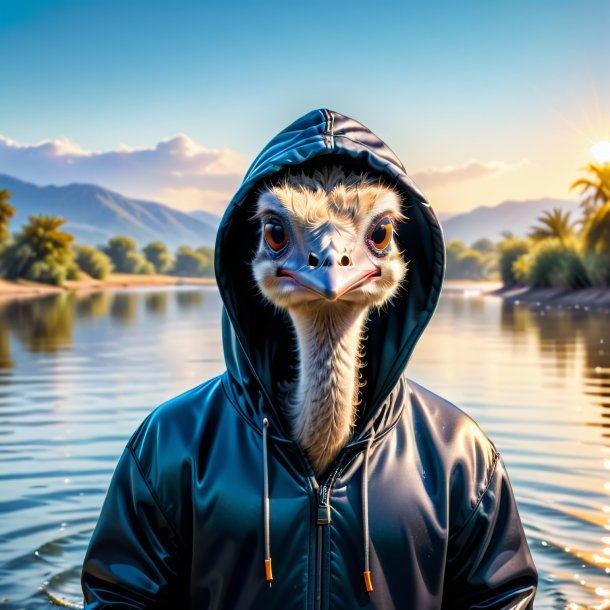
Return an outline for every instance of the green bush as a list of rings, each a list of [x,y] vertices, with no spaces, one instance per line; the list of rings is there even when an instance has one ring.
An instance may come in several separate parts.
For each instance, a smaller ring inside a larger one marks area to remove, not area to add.
[[[8,224],[11,218],[15,215],[16,211],[14,207],[8,202],[11,197],[11,193],[5,189],[0,189],[0,243],[9,241],[10,236],[10,232],[8,228]]]
[[[46,261],[37,261],[28,267],[28,268],[25,278],[32,281],[45,283],[60,286],[68,277],[68,273],[66,267]]]
[[[584,264],[574,244],[570,242],[566,243],[557,238],[547,238],[536,242],[529,253],[522,255],[514,262],[512,271],[514,276],[520,283],[524,283],[533,288],[546,288],[550,287],[571,290],[589,287],[591,282]]]
[[[496,257],[495,253],[484,253],[479,250],[471,248],[467,248],[463,242],[455,240],[448,243],[446,249],[446,279],[463,279],[480,280],[487,279],[489,273],[493,268]]]
[[[476,250],[482,253],[490,253],[496,251],[496,247],[494,243],[490,239],[486,238],[480,238],[471,244],[470,248],[473,250]]]
[[[454,271],[457,268],[459,256],[466,250],[466,245],[462,241],[454,240],[446,244],[446,277],[449,279],[453,279]]]
[[[24,278],[29,280],[59,285],[66,279],[72,279],[78,277],[78,269],[75,264],[71,247],[74,236],[59,230],[66,220],[57,217],[40,215],[36,216],[30,215],[29,221],[8,245],[3,249],[0,270],[4,276],[10,279]]]
[[[502,281],[507,286],[518,284],[519,282],[514,273],[513,268],[513,263],[522,255],[527,254],[530,248],[530,241],[523,239],[510,236],[497,244],[499,259],[499,268]]]
[[[152,274],[156,271],[154,267],[137,249],[136,242],[131,238],[124,236],[117,236],[109,240],[108,245],[101,249],[110,259],[115,268],[118,273],[147,274]]]
[[[163,274],[167,273],[171,269],[173,262],[172,257],[165,244],[158,241],[150,243],[142,249],[145,257],[154,267],[156,273]]]
[[[204,256],[206,260],[206,264],[205,269],[203,273],[204,277],[215,277],[214,266],[214,248],[203,246],[196,249],[196,252]]]
[[[104,279],[113,271],[113,266],[109,257],[103,252],[89,245],[76,245],[74,248],[76,265],[83,271],[93,278],[98,279]]]
[[[587,251],[584,255],[584,264],[591,282],[597,287],[606,288],[610,287],[610,253],[601,253],[593,251]]]
[[[155,273],[155,266],[147,260],[142,253],[137,251],[128,253],[126,259],[128,272],[127,270],[126,273],[130,273],[146,275],[150,275]]]
[[[203,277],[208,267],[208,261],[204,255],[187,246],[181,246],[177,251],[174,265],[173,274],[184,277]]]

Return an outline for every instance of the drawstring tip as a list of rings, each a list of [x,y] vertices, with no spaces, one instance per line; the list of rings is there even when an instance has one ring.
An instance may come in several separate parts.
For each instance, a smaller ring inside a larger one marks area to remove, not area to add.
[[[369,593],[373,591],[373,588],[371,576],[371,572],[366,570],[363,574],[366,590]]]
[[[265,559],[265,565],[266,579],[269,583],[270,588],[272,585],[273,580],[272,569],[272,561],[270,557],[269,559]]]

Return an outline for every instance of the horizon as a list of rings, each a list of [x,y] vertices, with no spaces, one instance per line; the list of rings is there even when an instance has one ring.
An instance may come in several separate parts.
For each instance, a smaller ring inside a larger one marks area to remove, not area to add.
[[[64,184],[43,183],[39,184],[29,180],[25,180],[0,171],[0,180],[3,176],[17,181],[43,189],[50,187],[59,188],[74,186],[83,186],[97,188],[113,193],[121,197],[140,203],[159,205],[164,206],[189,215],[203,212],[215,216],[220,220],[222,215],[204,208],[184,209],[172,206],[166,202],[129,196],[116,190],[97,183],[84,181],[80,182],[72,182]],[[490,204],[482,204],[464,211],[442,211],[434,210],[439,220],[444,222],[452,218],[480,210],[485,209],[491,210],[507,204],[514,204],[535,203],[544,201],[559,202],[574,204],[576,212],[579,205],[579,199],[573,197],[560,198],[562,197],[549,197],[543,196],[530,199],[509,199]],[[0,191],[3,185],[0,184]]]
[[[263,9],[239,2],[211,7],[184,0],[169,8],[137,0],[127,6],[114,1],[34,0],[28,4],[7,0],[0,9],[0,55],[12,58],[0,65],[0,78],[9,85],[0,101],[0,171],[35,184],[92,183],[133,198],[156,201],[184,211],[201,209],[221,215],[254,157],[279,130],[314,107],[331,107],[364,123],[394,150],[439,215],[452,215],[510,200],[577,197],[569,188],[585,164],[593,159],[591,147],[610,137],[610,84],[607,79],[610,42],[604,28],[610,17],[610,5],[600,0],[577,3],[541,1],[534,8],[522,1],[505,6],[442,4],[442,9],[391,2],[374,12],[364,2],[333,4],[341,19],[341,28],[315,28],[294,9],[272,1]],[[315,1],[310,10],[333,17],[327,5]]]

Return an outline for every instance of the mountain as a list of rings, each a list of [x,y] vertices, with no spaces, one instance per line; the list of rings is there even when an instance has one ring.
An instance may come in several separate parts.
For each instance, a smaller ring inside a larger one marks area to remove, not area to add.
[[[510,231],[518,236],[524,236],[536,222],[537,218],[545,211],[559,208],[563,211],[571,211],[571,221],[577,220],[581,214],[578,202],[573,200],[542,198],[542,199],[519,201],[506,201],[495,206],[482,206],[469,211],[440,219],[446,241],[459,240],[469,245],[478,239],[486,237],[495,242],[502,239],[501,232]]]
[[[0,173],[0,189],[7,188],[13,194],[10,202],[18,212],[9,225],[15,233],[26,222],[29,214],[42,214],[60,216],[67,219],[65,230],[75,236],[76,242],[94,245],[105,244],[112,236],[125,235],[134,238],[140,247],[154,240],[163,241],[172,251],[182,245],[199,246],[215,246],[216,229],[211,222],[203,222],[197,218],[163,204],[129,198],[110,190],[91,184],[72,184],[65,186],[38,186]]]
[[[0,189],[7,188],[12,194],[11,202],[18,212],[9,225],[15,233],[26,221],[29,214],[46,214],[67,218],[66,230],[74,235],[77,242],[98,245],[106,243],[111,236],[122,235],[132,236],[141,247],[154,240],[163,241],[172,251],[181,245],[214,247],[220,217],[203,209],[185,213],[160,203],[129,198],[110,190],[91,184],[72,184],[65,186],[38,186],[0,173]],[[519,236],[525,235],[543,212],[557,207],[564,211],[572,210],[572,221],[580,217],[578,201],[548,198],[523,201],[507,201],[495,206],[482,206],[468,212],[449,216],[441,212],[440,217],[446,241],[459,240],[469,245],[483,236],[498,242],[503,231],[508,230]]]
[[[204,210],[197,210],[189,212],[190,216],[210,226],[216,232],[219,226],[221,219],[221,217],[211,212]]]

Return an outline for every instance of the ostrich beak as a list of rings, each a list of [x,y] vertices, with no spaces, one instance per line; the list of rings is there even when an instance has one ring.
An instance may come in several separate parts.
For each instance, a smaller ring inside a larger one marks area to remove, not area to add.
[[[380,275],[380,269],[375,266],[365,269],[351,266],[347,267],[336,265],[322,265],[314,268],[302,268],[295,270],[281,267],[278,271],[278,275],[291,277],[298,284],[316,293],[330,301],[334,301],[351,290],[361,285],[373,277]]]

